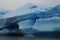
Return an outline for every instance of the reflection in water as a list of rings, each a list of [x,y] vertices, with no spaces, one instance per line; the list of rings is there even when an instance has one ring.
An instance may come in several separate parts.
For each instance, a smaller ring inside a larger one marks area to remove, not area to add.
[[[31,37],[22,37],[10,36],[6,36],[2,37],[1,35],[0,40],[60,40],[60,39],[54,38],[43,38]]]

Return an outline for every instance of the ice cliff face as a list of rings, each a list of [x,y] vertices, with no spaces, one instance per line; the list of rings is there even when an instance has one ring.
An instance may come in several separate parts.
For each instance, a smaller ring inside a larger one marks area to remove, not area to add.
[[[31,28],[29,27],[32,27],[33,30],[34,27],[34,31],[36,28],[36,30],[41,31],[53,31],[57,28],[60,28],[59,25],[60,27],[59,23],[60,25],[60,5],[58,5],[54,7],[51,9],[49,7],[48,11],[46,8],[42,8],[33,4],[29,4],[31,3],[27,4],[24,6],[13,11],[6,13],[8,14],[3,15],[2,19],[1,17],[0,20],[0,28],[3,28],[4,26],[7,22],[10,23],[15,23],[19,24],[20,29],[19,27],[20,30],[21,28],[24,33],[28,33],[29,35],[29,32],[27,31],[24,30],[26,29],[27,30],[27,29],[28,28],[30,28],[30,29],[28,29],[29,30],[31,30]],[[29,31],[31,32],[33,31]]]

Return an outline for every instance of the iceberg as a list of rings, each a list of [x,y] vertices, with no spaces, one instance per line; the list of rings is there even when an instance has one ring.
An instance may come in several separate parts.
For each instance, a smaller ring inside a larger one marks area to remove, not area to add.
[[[19,31],[21,29],[23,33],[30,34],[30,33],[32,34],[37,32],[40,32],[40,31],[55,31],[56,29],[57,28],[58,31],[58,28],[60,28],[60,27],[59,27],[60,25],[59,24],[60,24],[60,5],[58,5],[50,9],[49,7],[48,10],[46,8],[42,8],[38,6],[30,3],[29,3],[20,8],[19,8],[13,11],[11,11],[7,13],[4,12],[5,14],[0,18],[0,28],[5,28],[5,25],[9,25],[8,23],[15,23],[18,24],[19,27]],[[31,26],[32,28],[30,28]],[[10,30],[8,29],[8,31]],[[27,32],[26,30],[28,30]],[[30,31],[30,30],[32,30]],[[36,30],[34,31],[34,30]],[[37,31],[35,32],[35,31]],[[13,28],[13,27],[12,28]],[[15,28],[15,27],[14,27]],[[16,31],[15,31],[16,32]],[[20,32],[20,31],[19,32]]]

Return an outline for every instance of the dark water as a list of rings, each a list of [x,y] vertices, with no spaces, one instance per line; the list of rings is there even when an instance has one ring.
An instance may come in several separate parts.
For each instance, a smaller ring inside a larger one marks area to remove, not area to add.
[[[10,36],[3,36],[5,37],[1,36],[0,35],[0,40],[60,40],[60,39],[56,38],[44,38],[32,37],[22,37]]]

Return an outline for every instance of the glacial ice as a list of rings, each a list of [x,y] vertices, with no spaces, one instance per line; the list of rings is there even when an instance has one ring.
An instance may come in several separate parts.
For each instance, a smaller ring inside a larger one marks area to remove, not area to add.
[[[19,29],[22,29],[22,31],[28,34],[32,32],[33,33],[34,30],[38,30],[38,31],[54,31],[57,28],[57,29],[60,28],[59,26],[60,26],[60,5],[59,6],[58,5],[57,6],[51,9],[46,10],[46,8],[44,9],[44,8],[42,9],[41,7],[31,4],[30,3],[20,8],[19,8],[13,11],[9,12],[7,14],[4,15],[0,18],[0,28],[4,28],[4,26],[7,22],[16,23],[19,25]],[[31,27],[32,29],[29,29]],[[25,30],[28,30],[28,31]],[[31,31],[30,30],[31,30]],[[32,31],[33,30],[33,31]],[[29,31],[29,32],[28,31]]]

